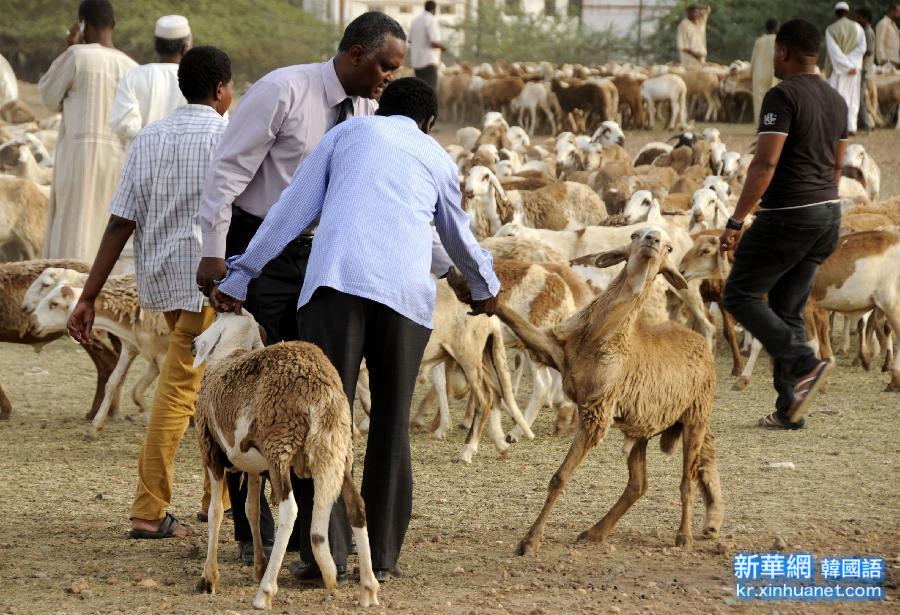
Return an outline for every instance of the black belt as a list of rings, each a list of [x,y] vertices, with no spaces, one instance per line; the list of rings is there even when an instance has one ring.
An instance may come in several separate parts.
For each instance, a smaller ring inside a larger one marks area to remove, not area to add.
[[[232,208],[232,218],[238,220],[243,220],[252,224],[258,229],[264,219],[249,213],[234,205]],[[314,238],[313,234],[304,233],[290,243],[295,243],[303,247],[311,247]]]

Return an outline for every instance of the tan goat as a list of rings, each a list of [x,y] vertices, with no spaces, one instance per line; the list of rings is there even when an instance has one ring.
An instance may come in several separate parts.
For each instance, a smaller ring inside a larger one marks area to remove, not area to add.
[[[622,514],[646,491],[646,447],[649,439],[662,433],[661,449],[671,452],[680,434],[683,438],[682,516],[675,544],[688,546],[692,541],[693,482],[699,479],[706,504],[705,536],[716,536],[723,518],[722,496],[709,422],[715,390],[715,368],[702,337],[672,322],[650,325],[638,318],[641,304],[647,299],[654,277],[660,273],[674,286],[685,289],[687,283],[668,261],[673,246],[665,231],[652,225],[634,233],[630,244],[596,256],[596,266],[608,266],[626,261],[625,269],[595,301],[561,324],[549,330],[536,328],[501,303],[496,314],[515,332],[538,360],[561,371],[565,393],[577,403],[580,420],[568,455],[550,482],[549,491],[543,510],[517,548],[520,555],[537,550],[550,510],[574,471],[589,451],[604,438],[611,424],[622,430],[627,438],[629,479],[626,490],[607,515],[579,538],[599,542],[605,540]]]

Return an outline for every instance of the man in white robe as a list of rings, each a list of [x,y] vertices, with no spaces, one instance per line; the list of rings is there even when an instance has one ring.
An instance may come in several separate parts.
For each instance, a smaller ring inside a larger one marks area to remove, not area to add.
[[[889,7],[885,15],[877,24],[875,30],[875,59],[877,64],[900,68],[900,29],[897,24],[900,20],[900,2]]]
[[[827,49],[826,74],[829,84],[836,89],[848,106],[848,131],[851,135],[857,131],[857,119],[859,111],[863,60],[866,50],[865,32],[861,26],[848,18],[849,5],[842,1],[835,4],[835,14],[839,19],[826,29],[826,43]]]
[[[7,60],[0,54],[0,106],[10,101],[18,99],[18,85],[15,73]]]
[[[151,123],[169,116],[176,108],[186,103],[178,84],[178,67],[182,57],[191,47],[191,32],[187,18],[179,15],[169,15],[160,18],[156,23],[155,34],[155,47],[160,61],[136,67],[128,71],[119,82],[109,122],[112,130],[122,141],[128,151],[131,142],[142,128]]]
[[[55,157],[55,169],[49,204],[48,223],[42,252],[43,258],[74,258],[90,262],[96,253],[108,218],[107,207],[117,184],[123,161],[123,149],[120,141],[109,129],[108,120],[118,82],[127,71],[138,64],[113,46],[112,37],[115,21],[112,7],[108,0],[83,0],[79,8],[79,19],[72,25],[67,41],[68,47],[51,65],[38,84],[44,103],[54,111],[63,111]]]
[[[754,121],[758,123],[763,99],[768,90],[779,82],[774,73],[774,59],[775,39],[780,25],[777,19],[768,19],[765,25],[767,34],[758,37],[755,42],[751,58],[751,70],[753,94],[754,116]]]

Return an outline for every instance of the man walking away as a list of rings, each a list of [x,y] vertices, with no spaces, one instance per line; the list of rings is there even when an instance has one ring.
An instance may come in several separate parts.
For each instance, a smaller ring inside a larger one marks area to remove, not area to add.
[[[138,64],[113,46],[112,35],[115,24],[113,8],[108,0],[83,0],[79,6],[78,19],[70,28],[66,43],[68,47],[52,64],[40,80],[38,86],[45,104],[54,111],[63,111],[55,157],[55,168],[49,203],[47,227],[42,254],[42,258],[70,258],[88,261],[96,254],[106,221],[106,208],[115,189],[122,165],[124,154],[120,141],[111,131],[108,124],[117,84],[123,75]]]
[[[18,82],[15,74],[7,59],[0,54],[0,106],[10,101],[18,99]]]
[[[686,67],[693,68],[700,68],[705,62],[707,54],[706,25],[711,9],[708,5],[704,6],[693,4],[686,8],[686,17],[678,24],[676,44],[681,64]]]
[[[155,30],[155,46],[159,62],[138,66],[128,71],[119,82],[109,122],[112,130],[122,141],[128,151],[131,142],[144,126],[168,116],[178,107],[187,104],[178,86],[178,66],[185,53],[190,49],[192,40],[188,19],[179,15],[169,15],[157,19]]]
[[[900,27],[900,4],[895,4],[888,9],[885,15],[878,23],[875,30],[876,40],[876,62],[880,65],[894,66],[900,69]]]
[[[774,74],[774,49],[775,39],[779,26],[778,19],[768,19],[765,24],[766,33],[756,39],[751,58],[751,69],[754,112],[755,122],[759,122],[761,106],[765,95],[778,81]]]
[[[838,19],[826,29],[826,38],[827,54],[825,71],[828,82],[842,97],[848,109],[848,130],[850,135],[856,134],[857,126],[857,118],[859,111],[863,59],[866,49],[865,35],[862,27],[857,23],[849,19],[849,5],[842,1],[835,4],[835,14]]]
[[[766,94],[761,112],[757,148],[733,217],[729,219],[720,240],[723,252],[737,246],[734,265],[725,286],[724,307],[758,339],[774,359],[774,386],[778,394],[775,411],[759,420],[760,427],[799,429],[804,425],[803,416],[833,364],[818,360],[805,339],[803,312],[817,268],[837,247],[841,212],[837,189],[847,137],[847,108],[841,97],[815,73],[821,35],[814,25],[802,20],[793,20],[783,25],[776,37],[774,67],[776,76],[783,80]],[[738,242],[743,220],[761,198],[760,210],[754,222]]]
[[[875,64],[875,33],[871,26],[873,15],[870,9],[863,7],[856,11],[857,17],[857,21],[864,31],[866,48],[863,60],[863,67],[861,79],[860,100],[858,118],[858,125],[860,129],[869,132],[873,127],[869,118],[866,102],[866,96],[868,77],[874,74]]]
[[[227,271],[225,257],[242,254],[270,208],[289,184],[297,168],[314,149],[328,130],[349,117],[372,115],[377,107],[375,100],[402,65],[406,55],[406,35],[397,21],[382,13],[368,11],[348,24],[335,56],[325,62],[280,68],[260,78],[244,95],[231,120],[207,175],[200,212],[200,226],[203,236],[201,261],[197,271],[197,282],[206,296]],[[296,308],[315,232],[315,223],[291,240],[280,254],[273,258],[249,286],[246,306],[265,330],[268,344],[298,338]],[[233,507],[234,531],[243,562],[253,564],[253,541],[245,512],[246,482],[239,473],[226,473]],[[261,498],[260,525],[264,545],[274,541],[274,523],[266,498]],[[296,549],[297,536],[293,537],[288,549]],[[309,541],[308,533],[298,540]]]
[[[410,35],[409,39],[411,64],[415,72],[415,76],[423,80],[435,90],[437,89],[438,77],[438,72],[441,60],[441,52],[447,47],[442,43],[439,24],[435,16],[436,10],[436,3],[432,0],[426,0],[423,12],[413,20],[410,26]]]
[[[412,474],[408,433],[409,410],[421,358],[430,335],[435,299],[435,281],[430,272],[432,264],[432,220],[449,255],[469,282],[474,314],[492,312],[499,288],[490,253],[480,247],[471,232],[468,215],[462,209],[457,167],[441,146],[428,135],[437,112],[436,94],[427,84],[415,78],[398,79],[384,91],[376,117],[355,118],[331,130],[297,172],[242,256],[229,260],[229,274],[211,297],[218,309],[239,309],[250,280],[315,218],[322,216],[297,308],[301,339],[319,345],[341,376],[348,400],[353,400],[362,358],[369,368],[372,398],[371,419],[361,490],[366,507],[373,566],[380,582],[398,574],[396,566],[412,511]],[[329,527],[329,542],[341,577],[345,579],[351,528],[336,504]],[[295,531],[309,537],[313,494],[312,481],[306,480],[301,501],[300,526]],[[303,579],[321,578],[308,544],[301,543],[301,557],[308,563]]]
[[[83,344],[90,343],[94,312],[94,303],[127,240],[135,233],[136,274],[140,303],[143,310],[162,312],[172,334],[157,387],[138,464],[138,485],[131,511],[131,538],[158,538],[185,537],[191,533],[167,511],[172,495],[175,454],[194,412],[202,371],[192,367],[191,342],[215,319],[213,309],[203,306],[203,297],[193,281],[201,250],[197,214],[208,165],[227,124],[224,115],[232,100],[231,62],[225,53],[212,47],[197,47],[186,54],[178,70],[179,84],[188,104],[142,130],[134,141],[117,191],[111,203],[109,223],[78,304],[69,319],[69,334]],[[208,503],[208,487],[201,506],[206,510]]]

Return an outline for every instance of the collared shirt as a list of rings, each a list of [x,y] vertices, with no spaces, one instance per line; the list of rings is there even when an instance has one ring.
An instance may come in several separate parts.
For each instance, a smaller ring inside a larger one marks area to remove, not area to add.
[[[187,104],[178,85],[178,64],[170,63],[152,63],[131,68],[119,81],[109,121],[112,131],[128,146],[141,129],[151,123],[169,116],[176,108]]]
[[[198,218],[202,190],[209,166],[228,122],[209,106],[189,104],[179,108],[169,117],[149,125],[138,134],[127,158],[121,181],[109,209],[109,213],[136,222],[134,239],[135,267],[139,297],[142,309],[165,312],[180,309],[196,312],[202,311],[203,296],[197,288],[195,278],[201,251],[201,237]]]
[[[472,299],[485,299],[500,292],[490,252],[481,248],[470,231],[468,214],[460,208],[461,196],[457,169],[449,155],[412,120],[403,116],[353,118],[332,129],[298,170],[292,182],[272,208],[244,254],[228,260],[229,271],[219,290],[243,301],[249,283],[271,259],[277,256],[317,215],[321,215],[297,308],[307,304],[316,289],[324,286],[381,303],[422,326],[431,328],[435,297],[435,282],[429,271],[432,265],[432,219],[448,254],[469,282]]]
[[[225,242],[231,218],[231,204],[252,215],[263,218],[287,186],[298,167],[335,123],[339,104],[348,97],[336,74],[333,58],[324,63],[293,66],[275,70],[260,79],[246,93],[235,111],[210,168],[203,191],[200,220],[203,237],[203,256],[223,258],[225,254]],[[354,104],[353,116],[372,115],[378,107],[374,100],[351,96]]]
[[[410,60],[412,68],[419,69],[434,65],[440,65],[441,50],[430,45],[441,42],[440,30],[438,20],[430,11],[424,11],[413,20],[410,26],[409,42],[410,52]]]

